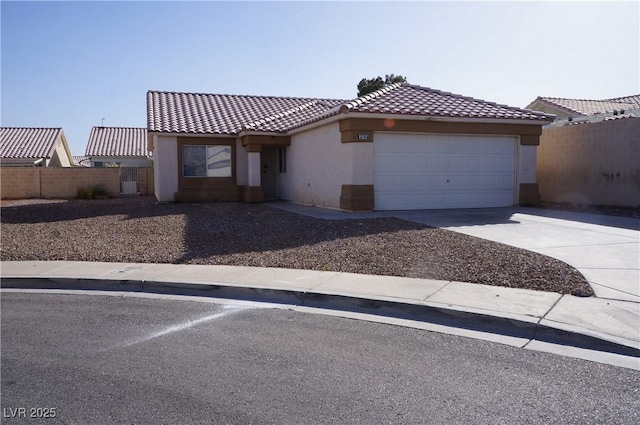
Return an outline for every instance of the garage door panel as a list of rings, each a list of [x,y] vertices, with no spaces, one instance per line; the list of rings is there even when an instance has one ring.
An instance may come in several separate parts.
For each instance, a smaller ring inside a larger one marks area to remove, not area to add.
[[[487,190],[499,189],[499,185],[498,180],[494,174],[482,173],[464,175],[464,186],[468,189],[476,191]]]
[[[428,174],[430,175],[418,175],[413,177],[412,187],[422,187],[425,191],[440,190],[447,190],[447,175]],[[412,192],[421,192],[415,190]]]
[[[383,210],[406,209],[412,209],[412,197],[411,193],[407,192],[396,192],[398,191],[385,192],[383,191],[379,199],[375,201],[375,208]]]
[[[515,162],[513,156],[504,156],[502,155],[495,158],[495,170],[501,172],[509,173],[513,174],[515,171]]]
[[[514,181],[514,177],[512,173],[503,173],[496,175],[496,189],[501,190],[509,190],[513,196]]]
[[[410,135],[377,133],[374,140],[374,193],[376,209],[405,209],[460,208],[503,206],[512,206],[514,201],[516,137],[506,136],[494,136]]]

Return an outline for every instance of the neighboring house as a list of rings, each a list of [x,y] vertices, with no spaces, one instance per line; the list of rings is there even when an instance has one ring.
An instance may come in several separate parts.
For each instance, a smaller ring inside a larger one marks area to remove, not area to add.
[[[544,127],[538,150],[537,175],[542,201],[592,205],[640,207],[640,94],[624,97],[600,100],[591,100],[539,97],[527,107],[536,110],[558,114],[558,120]]]
[[[74,164],[77,166],[86,167],[90,167],[92,166],[90,158],[85,156],[73,156]]]
[[[398,83],[353,100],[250,96],[148,91],[147,98],[149,148],[153,150],[156,197],[161,201],[186,200],[207,200],[259,202],[265,199],[280,199],[305,204],[345,210],[378,210],[498,207],[537,203],[538,195],[535,172],[536,150],[543,125],[553,122],[554,116],[466,97],[406,83]]]
[[[117,127],[93,127],[90,134],[85,154],[89,159],[92,166],[97,167],[122,166],[153,167],[153,162],[147,149],[147,128]]]
[[[36,128],[14,127],[1,127],[0,132],[0,163],[3,167],[14,166],[70,167],[74,165],[73,159],[65,136],[62,128]]]
[[[577,118],[584,117],[593,116],[592,120],[599,116],[604,119],[609,116],[615,116],[629,114],[640,109],[640,95],[635,95],[631,96],[599,100],[574,99],[547,97],[538,97],[525,108],[556,115],[556,120],[562,120],[566,119],[572,121]]]

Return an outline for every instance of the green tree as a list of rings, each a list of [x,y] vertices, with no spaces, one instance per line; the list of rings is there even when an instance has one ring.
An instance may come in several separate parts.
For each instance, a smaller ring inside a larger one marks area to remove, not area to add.
[[[384,80],[379,76],[375,78],[371,79],[362,79],[357,86],[358,90],[358,97],[360,97],[380,89],[385,86],[400,82],[407,82],[406,77],[399,75],[390,74],[385,76]]]

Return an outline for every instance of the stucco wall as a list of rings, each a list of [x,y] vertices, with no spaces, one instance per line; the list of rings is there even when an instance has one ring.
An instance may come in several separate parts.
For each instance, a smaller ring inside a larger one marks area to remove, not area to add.
[[[174,195],[178,190],[178,169],[177,146],[177,137],[154,136],[154,149],[153,153],[154,167],[155,172],[154,177],[155,196],[160,201],[174,201]]]
[[[518,158],[517,171],[517,184],[522,183],[536,183],[536,173],[537,151],[537,146],[524,146],[517,143],[517,154]]]
[[[614,120],[543,129],[538,150],[537,173],[542,201],[598,205],[623,206],[640,207],[640,118],[628,118]]]
[[[373,149],[371,143],[342,143],[338,123],[334,123],[291,136],[291,144],[287,149],[287,172],[278,174],[278,193],[281,199],[307,204],[333,208],[340,208],[340,199],[342,184],[373,184]]]
[[[68,167],[72,167],[72,158],[70,158],[68,154],[62,139],[59,139],[56,145],[55,153],[52,156],[52,162],[56,162],[55,166]]]

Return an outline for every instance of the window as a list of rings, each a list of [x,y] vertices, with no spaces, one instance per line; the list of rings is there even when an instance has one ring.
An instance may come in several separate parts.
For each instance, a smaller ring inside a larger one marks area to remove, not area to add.
[[[281,147],[278,152],[279,156],[279,172],[281,173],[285,173],[286,171],[286,147]]]
[[[182,149],[183,177],[232,177],[231,160],[231,146],[225,145],[214,145],[210,146],[200,145],[185,145]]]

